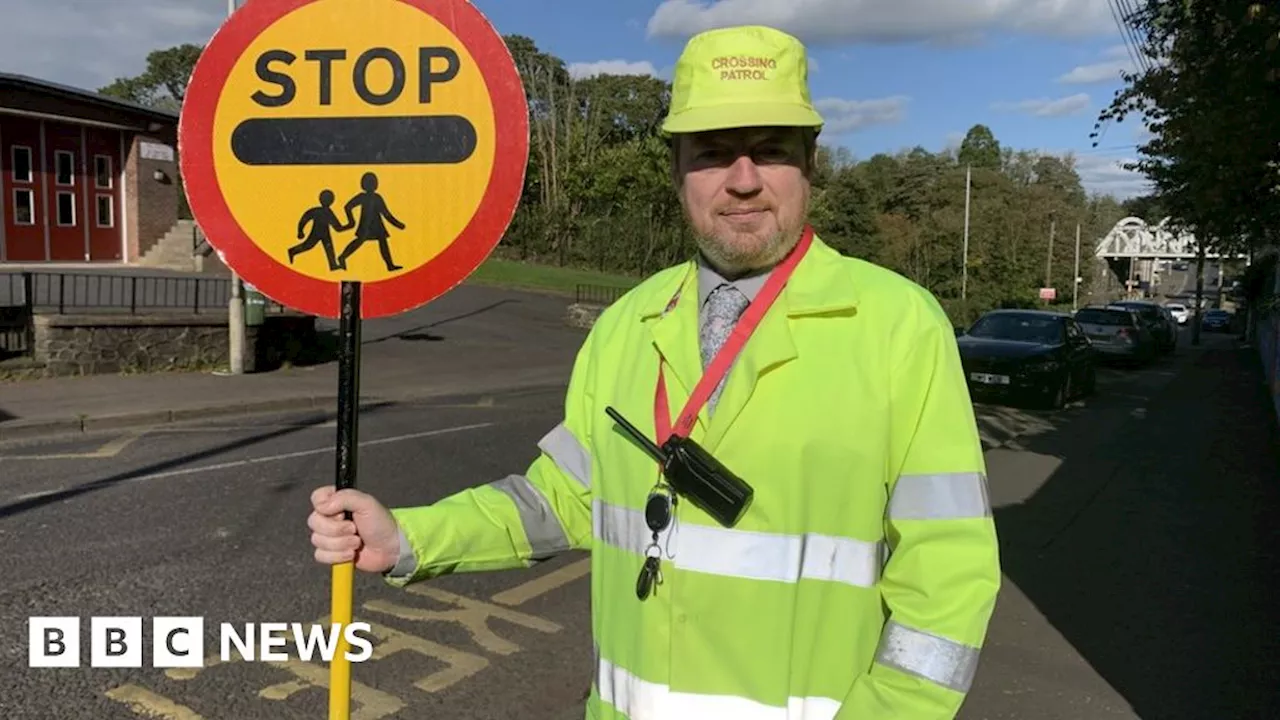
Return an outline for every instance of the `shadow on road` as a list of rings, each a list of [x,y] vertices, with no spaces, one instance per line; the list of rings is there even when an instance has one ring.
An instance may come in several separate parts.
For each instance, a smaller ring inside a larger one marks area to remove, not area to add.
[[[254,446],[273,439],[287,436],[332,420],[334,415],[326,413],[317,415],[307,420],[270,431],[231,441],[191,454],[151,464],[111,476],[72,487],[20,500],[0,507],[0,519],[6,518],[93,492],[118,486],[137,479],[179,468],[200,460],[214,458],[224,453]],[[394,405],[390,402],[379,402],[360,405],[361,418]],[[286,492],[292,489],[292,483],[276,483],[268,490],[278,493]]]
[[[1056,432],[1018,439],[1031,452],[1063,459],[1055,473],[1028,500],[995,510],[1005,574],[1104,681],[1127,700],[1138,717],[1164,720],[1280,717],[1280,619],[1266,593],[1280,581],[1280,439],[1255,355],[1247,350],[1215,347],[1187,361],[1176,378],[1124,421],[1107,428],[1079,426],[1097,419],[1088,413],[1055,421]],[[1092,700],[1087,688],[1079,688],[1081,704]],[[1064,666],[1050,667],[1043,672],[1063,672]]]
[[[440,341],[444,337],[424,332],[430,329],[489,312],[504,305],[518,302],[517,300],[506,298],[489,304],[474,310],[430,323],[407,329],[388,335],[362,341],[364,346],[379,344],[394,339]]]

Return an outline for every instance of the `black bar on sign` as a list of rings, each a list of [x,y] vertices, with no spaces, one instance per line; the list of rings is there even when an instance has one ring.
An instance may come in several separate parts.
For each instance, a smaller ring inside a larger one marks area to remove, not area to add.
[[[477,143],[476,128],[464,117],[453,115],[427,116],[310,118],[258,118],[244,121],[234,130],[231,140],[232,150],[237,159],[248,165],[341,165],[456,164],[466,160],[474,153]]]

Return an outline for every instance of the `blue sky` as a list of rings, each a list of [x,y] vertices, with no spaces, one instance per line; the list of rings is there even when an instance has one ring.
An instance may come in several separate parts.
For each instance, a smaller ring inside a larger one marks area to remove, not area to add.
[[[1119,71],[1132,65],[1111,11],[1112,0],[534,0],[473,0],[500,32],[530,35],[542,49],[564,58],[579,76],[599,71],[649,73],[667,78],[685,39],[694,31],[722,25],[760,23],[790,31],[806,42],[814,60],[811,89],[827,121],[826,142],[848,146],[858,158],[920,145],[934,151],[956,143],[974,123],[988,124],[1003,145],[1058,154],[1073,150],[1086,189],[1127,197],[1144,191],[1143,179],[1116,166],[1117,162],[1132,158],[1141,134],[1136,117],[1108,128],[1099,149],[1091,148],[1089,135],[1098,112],[1120,86]],[[143,70],[148,51],[187,42],[204,44],[225,17],[227,0],[5,0],[6,22],[0,26],[0,69],[92,89]]]
[[[810,78],[812,92],[827,120],[826,142],[847,146],[858,157],[920,145],[935,151],[957,142],[974,123],[987,124],[1004,146],[1058,153],[1073,151],[1088,189],[1126,197],[1143,191],[1143,179],[1114,166],[1117,161],[1132,158],[1141,126],[1135,117],[1108,128],[1098,148],[1092,148],[1089,136],[1099,111],[1121,86],[1120,70],[1133,67],[1106,0],[722,0],[715,2],[612,0],[606,3],[583,0],[476,0],[476,4],[501,32],[529,35],[545,50],[564,58],[579,75],[599,71],[669,74],[684,41],[692,31],[725,24],[763,23],[791,31],[807,43],[816,66]]]

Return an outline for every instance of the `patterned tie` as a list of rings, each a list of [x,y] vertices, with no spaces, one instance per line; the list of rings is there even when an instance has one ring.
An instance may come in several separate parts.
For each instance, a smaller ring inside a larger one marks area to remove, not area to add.
[[[748,298],[740,291],[731,285],[723,284],[711,293],[704,308],[704,316],[701,324],[700,339],[702,361],[704,371],[729,337],[739,317],[749,304]],[[708,400],[708,411],[713,412],[728,377],[727,372]]]

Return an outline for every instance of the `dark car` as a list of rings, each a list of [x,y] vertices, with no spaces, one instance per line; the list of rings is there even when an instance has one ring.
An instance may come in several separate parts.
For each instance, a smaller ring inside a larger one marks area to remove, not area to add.
[[[1096,386],[1096,353],[1080,326],[1067,314],[1030,310],[997,310],[985,314],[957,340],[971,395],[977,400],[1027,401],[1054,409],[1062,408],[1070,399],[1093,392]]]
[[[1127,308],[1136,311],[1142,322],[1150,328],[1157,338],[1158,346],[1162,353],[1171,353],[1176,349],[1179,333],[1178,325],[1176,320],[1168,309],[1154,302],[1135,300],[1111,302],[1110,306]]]
[[[1220,309],[1210,309],[1202,315],[1201,326],[1204,331],[1219,332],[1226,332],[1230,330],[1232,320],[1232,316],[1228,311]]]

